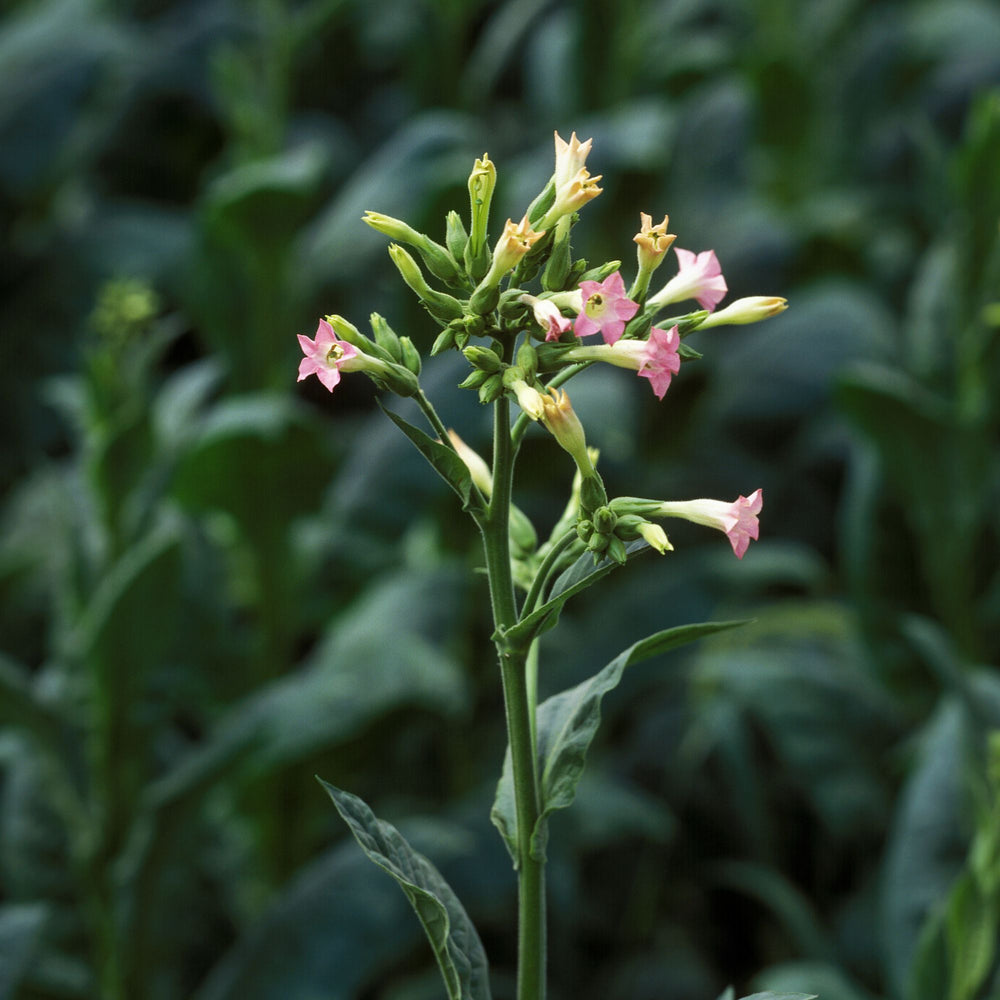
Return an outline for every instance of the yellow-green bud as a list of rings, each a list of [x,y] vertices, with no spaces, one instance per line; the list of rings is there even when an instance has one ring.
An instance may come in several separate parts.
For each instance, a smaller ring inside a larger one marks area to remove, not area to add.
[[[405,335],[398,338],[401,351],[401,359],[406,368],[419,377],[422,366],[422,360],[420,354],[415,347],[411,339]]]
[[[481,346],[471,346],[464,349],[462,353],[472,365],[491,374],[499,372],[502,366],[501,358],[491,349]]]

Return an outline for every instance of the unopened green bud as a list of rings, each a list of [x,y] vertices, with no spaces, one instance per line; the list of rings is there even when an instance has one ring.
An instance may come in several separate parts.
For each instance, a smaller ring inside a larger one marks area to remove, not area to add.
[[[460,216],[456,211],[450,210],[446,218],[446,246],[456,261],[463,261],[468,240],[468,235]]]
[[[498,287],[483,281],[473,293],[469,301],[469,308],[475,314],[483,316],[495,309],[499,303],[500,293]]]
[[[432,316],[444,323],[463,316],[465,311],[460,301],[445,293],[437,292],[428,285],[414,258],[402,247],[397,244],[390,244],[389,249],[390,256],[407,285],[416,293]]]
[[[386,321],[380,314],[373,312],[370,317],[370,324],[376,343],[392,356],[394,361],[402,362],[402,355],[398,337]]]
[[[502,377],[498,374],[488,376],[479,389],[479,397],[481,402],[485,404],[493,403],[503,391]]]
[[[528,311],[528,307],[522,300],[523,290],[515,287],[506,289],[501,295],[497,308],[502,318],[511,322],[515,322],[524,318]]]
[[[581,508],[586,511],[594,511],[599,507],[606,505],[609,501],[602,481],[599,474],[584,477],[581,484]]]
[[[566,288],[571,266],[569,233],[572,221],[571,216],[565,216],[558,221],[553,239],[551,254],[542,275],[541,282],[543,289],[552,292],[560,291]]]
[[[593,517],[595,528],[599,533],[607,534],[614,530],[617,520],[617,515],[607,506],[605,505],[597,508],[594,512]]]
[[[505,367],[502,375],[505,388],[512,388],[515,382],[520,382],[525,380],[526,375],[525,371],[516,365]]]
[[[328,315],[324,317],[330,325],[338,339],[348,342],[364,354],[388,362],[395,362],[396,358],[384,348],[364,335],[352,324],[343,317],[338,315]]]
[[[468,361],[475,367],[491,374],[499,372],[502,366],[501,358],[491,349],[481,346],[472,346],[465,348],[462,352]]]
[[[472,280],[478,282],[488,273],[492,259],[492,252],[487,242],[483,243],[478,252],[473,253],[471,237],[464,252],[463,262],[467,273]]]
[[[591,536],[594,532],[594,524],[588,519],[582,519],[577,522],[576,531],[579,538],[584,542],[588,542]]]
[[[608,546],[610,541],[609,536],[594,532],[587,543],[587,548],[594,553],[602,553]]]
[[[419,377],[422,366],[422,360],[420,354],[415,347],[411,339],[406,336],[400,336],[399,341],[401,352],[401,359],[406,368]]]
[[[624,544],[621,539],[615,536],[611,536],[607,545],[606,555],[613,560],[620,566],[624,565],[627,560],[627,552]]]
[[[455,329],[450,325],[439,333],[432,347],[430,352],[432,356],[436,355],[455,346]]]
[[[460,388],[478,389],[490,377],[490,373],[479,369],[475,369],[457,386]]]
[[[530,375],[536,374],[538,361],[535,349],[530,343],[526,342],[518,349],[516,358],[517,366]]]

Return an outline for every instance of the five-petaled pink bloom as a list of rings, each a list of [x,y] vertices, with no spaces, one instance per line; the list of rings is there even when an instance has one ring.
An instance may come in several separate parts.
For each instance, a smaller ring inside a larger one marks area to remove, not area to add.
[[[732,503],[708,499],[661,503],[656,511],[657,516],[675,516],[725,532],[737,557],[741,559],[747,550],[751,539],[757,540],[759,532],[758,515],[762,508],[762,490],[758,489],[748,497],[741,496]]]
[[[649,379],[655,395],[662,400],[673,376],[679,371],[680,365],[679,347],[681,342],[677,325],[666,331],[655,327],[651,331],[648,340],[619,339],[612,344],[572,347],[564,356],[569,361],[598,361],[636,371],[639,376]]]
[[[574,331],[577,337],[583,338],[601,331],[607,344],[614,344],[620,339],[624,331],[625,323],[635,315],[640,306],[627,297],[621,273],[616,271],[601,282],[584,280],[580,284],[582,307],[574,323]]]
[[[711,312],[724,297],[728,289],[717,258],[712,249],[696,254],[690,251],[675,247],[679,265],[678,273],[657,293],[649,298],[647,305],[655,308],[687,299],[696,299],[702,308]]]
[[[305,356],[300,362],[297,381],[301,381],[310,375],[315,374],[326,388],[332,392],[341,379],[341,370],[348,371],[352,369],[351,361],[359,356],[357,349],[349,343],[338,339],[329,323],[320,318],[314,340],[300,334],[298,340]]]

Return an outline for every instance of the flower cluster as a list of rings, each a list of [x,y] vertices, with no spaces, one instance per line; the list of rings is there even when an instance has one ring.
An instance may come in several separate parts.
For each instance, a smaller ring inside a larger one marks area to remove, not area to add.
[[[556,133],[554,174],[517,223],[508,219],[492,247],[487,232],[497,169],[486,154],[476,162],[469,180],[469,228],[456,212],[449,212],[443,244],[399,221],[376,212],[365,213],[364,222],[395,240],[388,250],[402,277],[441,329],[430,353],[460,349],[472,368],[460,387],[476,390],[483,404],[505,399],[519,406],[524,416],[513,432],[519,436],[528,422],[541,424],[574,459],[582,485],[575,511],[579,538],[598,558],[606,556],[624,562],[626,542],[641,538],[661,553],[672,548],[663,530],[648,518],[681,517],[725,532],[740,559],[758,532],[761,490],[730,504],[712,500],[669,502],[621,498],[609,502],[586,444],[584,429],[562,384],[598,362],[628,369],[647,381],[661,401],[685,360],[700,356],[682,341],[695,331],[761,321],[786,309],[785,299],[758,296],[740,299],[718,310],[729,289],[714,250],[693,251],[677,247],[666,215],[658,225],[643,211],[636,236],[637,269],[628,291],[618,261],[592,268],[572,255],[570,236],[582,208],[601,193],[600,176],[592,176],[585,165],[593,141],[564,140]],[[340,317],[321,319],[315,337],[298,336],[304,356],[299,366],[299,380],[313,374],[332,392],[345,372],[363,371],[379,385],[416,398],[433,425],[438,426],[418,383],[422,359],[407,337],[397,337],[379,316],[373,316],[371,339]],[[458,437],[442,433],[439,441],[475,469],[476,482],[484,482],[483,463]],[[651,295],[651,280],[673,247],[677,271]],[[662,319],[667,308],[683,301],[698,305],[698,309]]]

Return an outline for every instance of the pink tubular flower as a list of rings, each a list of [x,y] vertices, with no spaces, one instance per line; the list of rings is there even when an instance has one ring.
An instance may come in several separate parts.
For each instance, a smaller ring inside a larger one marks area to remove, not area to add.
[[[762,507],[762,490],[758,489],[748,497],[741,496],[732,503],[708,499],[701,499],[679,502],[663,502],[655,511],[656,516],[674,516],[720,530],[726,534],[737,557],[741,559],[747,550],[751,539],[756,540],[759,534],[758,516]]]
[[[582,308],[575,321],[574,330],[576,336],[582,338],[601,331],[607,344],[615,344],[622,336],[626,322],[634,316],[640,307],[628,298],[620,272],[615,271],[602,282],[581,281]]]
[[[301,381],[310,375],[315,374],[326,388],[332,392],[341,379],[341,370],[349,371],[358,365],[351,365],[351,361],[359,357],[359,353],[355,347],[346,341],[338,340],[330,324],[325,319],[320,319],[314,340],[300,334],[298,340],[305,356],[300,362],[297,381]]]
[[[679,271],[659,292],[648,300],[647,305],[656,308],[687,299],[696,299],[704,310],[712,311],[724,297],[728,288],[715,253],[711,250],[696,254],[690,251],[674,247],[679,263]]]
[[[654,327],[647,341],[618,339],[614,344],[575,347],[565,353],[565,359],[573,361],[599,361],[636,371],[639,376],[650,380],[654,393],[659,399],[663,398],[673,375],[679,371],[680,363],[679,351],[680,339],[678,328],[674,326],[668,332]]]
[[[538,298],[527,293],[521,296],[521,300],[532,308],[534,318],[540,327],[546,330],[546,342],[559,340],[562,334],[573,328],[573,321],[562,314],[556,304],[550,300]]]

